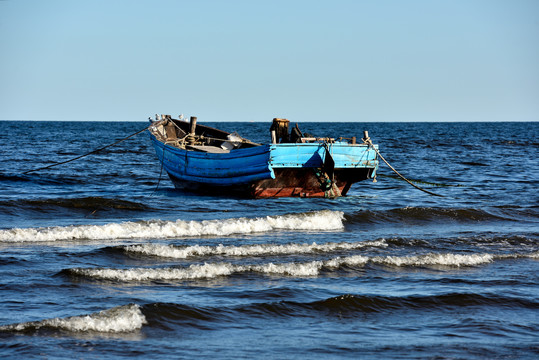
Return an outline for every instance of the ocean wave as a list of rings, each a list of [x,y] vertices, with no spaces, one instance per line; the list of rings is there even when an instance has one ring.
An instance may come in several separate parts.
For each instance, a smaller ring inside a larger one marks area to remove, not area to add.
[[[512,221],[518,215],[518,211],[514,210],[511,217],[502,216],[490,213],[482,209],[464,208],[442,208],[420,207],[406,207],[381,211],[363,211],[350,215],[346,216],[346,220],[351,223],[385,223],[390,222],[399,223],[403,222],[407,223],[412,222],[435,221],[445,221],[449,220],[466,222],[471,221],[475,222],[479,221],[502,220]]]
[[[475,306],[494,306],[536,308],[538,302],[507,296],[491,295],[493,294],[484,295],[473,293],[450,293],[431,296],[422,296],[416,295],[399,297],[383,296],[367,296],[345,295],[314,302],[300,306],[320,311],[338,312],[343,315],[358,312],[379,312],[391,310],[406,309],[420,309],[425,310],[430,308],[439,311],[443,308]]]
[[[178,220],[174,221],[164,221],[158,220],[134,222],[111,223],[104,225],[85,225],[58,227],[36,228],[17,228],[5,230],[0,230],[0,242],[45,242],[67,240],[99,240],[149,238],[170,238],[200,236],[226,236],[234,234],[245,234],[283,230],[317,231],[342,230],[344,214],[339,211],[321,211],[254,218],[235,218],[215,220],[193,221]]]
[[[0,331],[23,332],[31,333],[40,329],[59,330],[71,332],[89,332],[116,333],[131,332],[140,329],[146,323],[146,319],[138,305],[134,304],[130,304],[112,308],[88,315],[75,316],[64,318],[55,318],[38,321],[20,323],[0,326]]]
[[[376,264],[394,266],[398,267],[409,266],[415,267],[438,266],[458,267],[467,266],[474,266],[492,262],[494,260],[495,256],[491,254],[471,254],[467,255],[457,254],[432,254],[412,256],[400,256],[373,257],[371,261]]]
[[[323,261],[317,261],[306,263],[297,263],[275,264],[271,263],[262,265],[238,265],[227,263],[208,263],[200,265],[192,265],[186,268],[138,268],[124,269],[102,268],[95,269],[91,268],[75,268],[64,270],[67,275],[85,277],[101,280],[123,281],[127,282],[134,281],[171,281],[192,280],[209,279],[236,274],[253,272],[257,272],[265,274],[295,276],[299,277],[306,276],[313,276],[317,275],[323,265]]]
[[[438,243],[424,239],[410,238],[382,238],[372,241],[313,243],[264,244],[244,245],[224,245],[220,244],[215,246],[205,245],[170,245],[149,243],[143,244],[138,244],[108,248],[109,251],[121,251],[129,254],[145,256],[151,256],[174,259],[205,258],[218,256],[231,257],[257,257],[287,255],[299,255],[320,254],[365,249],[394,247],[398,248],[417,247],[434,251],[442,251],[449,246],[478,246],[483,249],[487,247],[495,249],[519,248],[523,250],[537,243],[537,238],[518,235],[514,236],[497,236],[483,236],[461,237],[445,239],[441,247]]]
[[[239,246],[225,246],[221,244],[216,246],[203,246],[199,245],[189,246],[180,246],[156,244],[150,244],[132,245],[121,247],[125,252],[143,255],[180,259],[195,257],[227,256],[234,257],[261,256],[300,254],[326,253],[331,252],[361,249],[367,247],[387,247],[388,245],[384,239],[374,241],[329,243],[319,244],[315,243],[309,244],[286,244],[282,245],[274,244],[247,245]]]
[[[143,309],[150,323],[167,325],[171,322],[187,326],[202,328],[210,322],[232,322],[237,323],[240,318],[296,317],[300,316],[315,317],[322,315],[345,317],[351,317],[366,313],[377,313],[392,312],[401,310],[418,309],[425,311],[451,311],[455,308],[460,308],[478,306],[489,307],[487,306],[520,309],[535,309],[539,304],[535,300],[510,296],[461,292],[452,292],[426,296],[422,295],[388,296],[372,295],[359,295],[347,294],[310,302],[301,302],[285,300],[274,302],[261,302],[229,307],[206,307],[169,303],[156,303],[144,305]]]
[[[34,175],[7,174],[0,174],[0,182],[31,182],[37,184],[44,185],[48,185],[65,184],[66,182],[60,179],[57,180],[53,178],[46,178]]]
[[[73,268],[62,270],[63,274],[70,276],[85,277],[100,280],[106,280],[127,282],[138,281],[178,281],[208,279],[247,273],[259,273],[265,275],[304,277],[318,276],[324,272],[330,273],[345,268],[358,268],[369,264],[393,267],[447,268],[455,268],[477,266],[493,262],[498,259],[521,258],[537,258],[537,253],[500,255],[488,254],[473,254],[431,253],[422,255],[410,256],[370,256],[357,255],[305,262],[250,264],[215,263],[193,264],[187,267],[139,268],[118,269],[112,268]]]
[[[82,198],[72,198],[33,200],[24,200],[25,204],[35,207],[49,207],[53,206],[58,207],[82,209],[87,209],[92,210],[98,208],[102,209],[105,208],[110,209],[133,210],[147,210],[147,207],[143,204],[136,202],[118,199],[98,197],[84,197]]]
[[[481,162],[469,161],[463,161],[465,162],[460,163],[464,165],[477,166],[482,166],[486,167],[490,165],[482,163]]]
[[[99,197],[85,197],[81,198],[67,198],[49,199],[31,200],[23,199],[12,201],[0,201],[0,211],[8,209],[12,212],[28,211],[28,210],[41,212],[61,209],[89,211],[104,210],[139,211],[149,210],[146,205],[139,203],[125,200]]]

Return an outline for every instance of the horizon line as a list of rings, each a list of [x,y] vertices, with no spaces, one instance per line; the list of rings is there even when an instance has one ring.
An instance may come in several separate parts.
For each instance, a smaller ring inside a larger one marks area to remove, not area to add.
[[[343,121],[319,121],[315,120],[313,121],[297,121],[297,122],[310,123],[378,123],[483,123],[520,122],[539,122],[539,120],[407,120],[403,121],[397,120],[365,120]],[[76,120],[72,119],[68,120],[64,119],[49,120],[45,119],[0,119],[0,121],[11,121],[22,122],[26,121],[33,122],[148,122],[148,119],[142,120]],[[272,121],[266,120],[204,120],[204,122],[220,122],[224,123],[228,122],[249,123],[266,123]],[[296,122],[296,121],[291,120],[291,122]]]

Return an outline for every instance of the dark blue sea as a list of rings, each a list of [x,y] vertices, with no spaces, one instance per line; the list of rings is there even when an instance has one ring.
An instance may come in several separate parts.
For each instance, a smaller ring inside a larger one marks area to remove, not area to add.
[[[317,136],[361,136],[366,129],[386,160],[415,184],[444,197],[428,195],[395,178],[395,174],[381,162],[376,183],[369,180],[355,184],[346,197],[331,199],[251,199],[190,193],[176,190],[161,169],[146,131],[100,152],[63,165],[28,173],[24,172],[71,159],[117,141],[146,127],[146,122],[43,122],[1,121],[0,130],[0,358],[94,359],[141,358],[175,359],[195,357],[225,359],[250,358],[289,359],[307,358],[412,359],[538,359],[539,351],[539,123],[302,123],[299,128]],[[209,123],[257,142],[269,142],[269,123]]]

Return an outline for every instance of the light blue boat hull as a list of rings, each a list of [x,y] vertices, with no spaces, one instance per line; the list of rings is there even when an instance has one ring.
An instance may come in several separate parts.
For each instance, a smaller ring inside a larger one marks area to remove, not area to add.
[[[242,192],[251,197],[279,197],[283,196],[316,197],[345,195],[353,183],[374,177],[378,166],[378,159],[374,149],[364,144],[351,144],[344,142],[326,143],[292,143],[270,144],[232,150],[227,153],[215,153],[187,150],[164,144],[151,134],[151,138],[160,162],[176,187],[190,190]],[[321,178],[325,175],[328,156],[333,160],[332,173],[332,188],[328,187]]]

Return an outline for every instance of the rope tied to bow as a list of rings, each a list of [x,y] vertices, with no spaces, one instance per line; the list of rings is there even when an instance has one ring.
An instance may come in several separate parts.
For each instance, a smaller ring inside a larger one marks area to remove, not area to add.
[[[142,132],[147,130],[147,127],[142,128],[144,129],[138,131],[111,144],[102,147],[87,153],[68,160],[61,162],[55,163],[50,165],[35,169],[29,170],[25,172],[23,172],[23,174],[27,174],[31,172],[34,172],[46,169],[53,167],[71,162],[82,158],[99,152],[107,148],[118,144]]]
[[[415,188],[419,190],[434,196],[442,197],[446,197],[443,195],[437,194],[422,188],[414,184],[409,180],[401,174],[382,156],[378,150],[374,145],[368,135],[362,140],[371,147],[385,164],[402,179]]]

